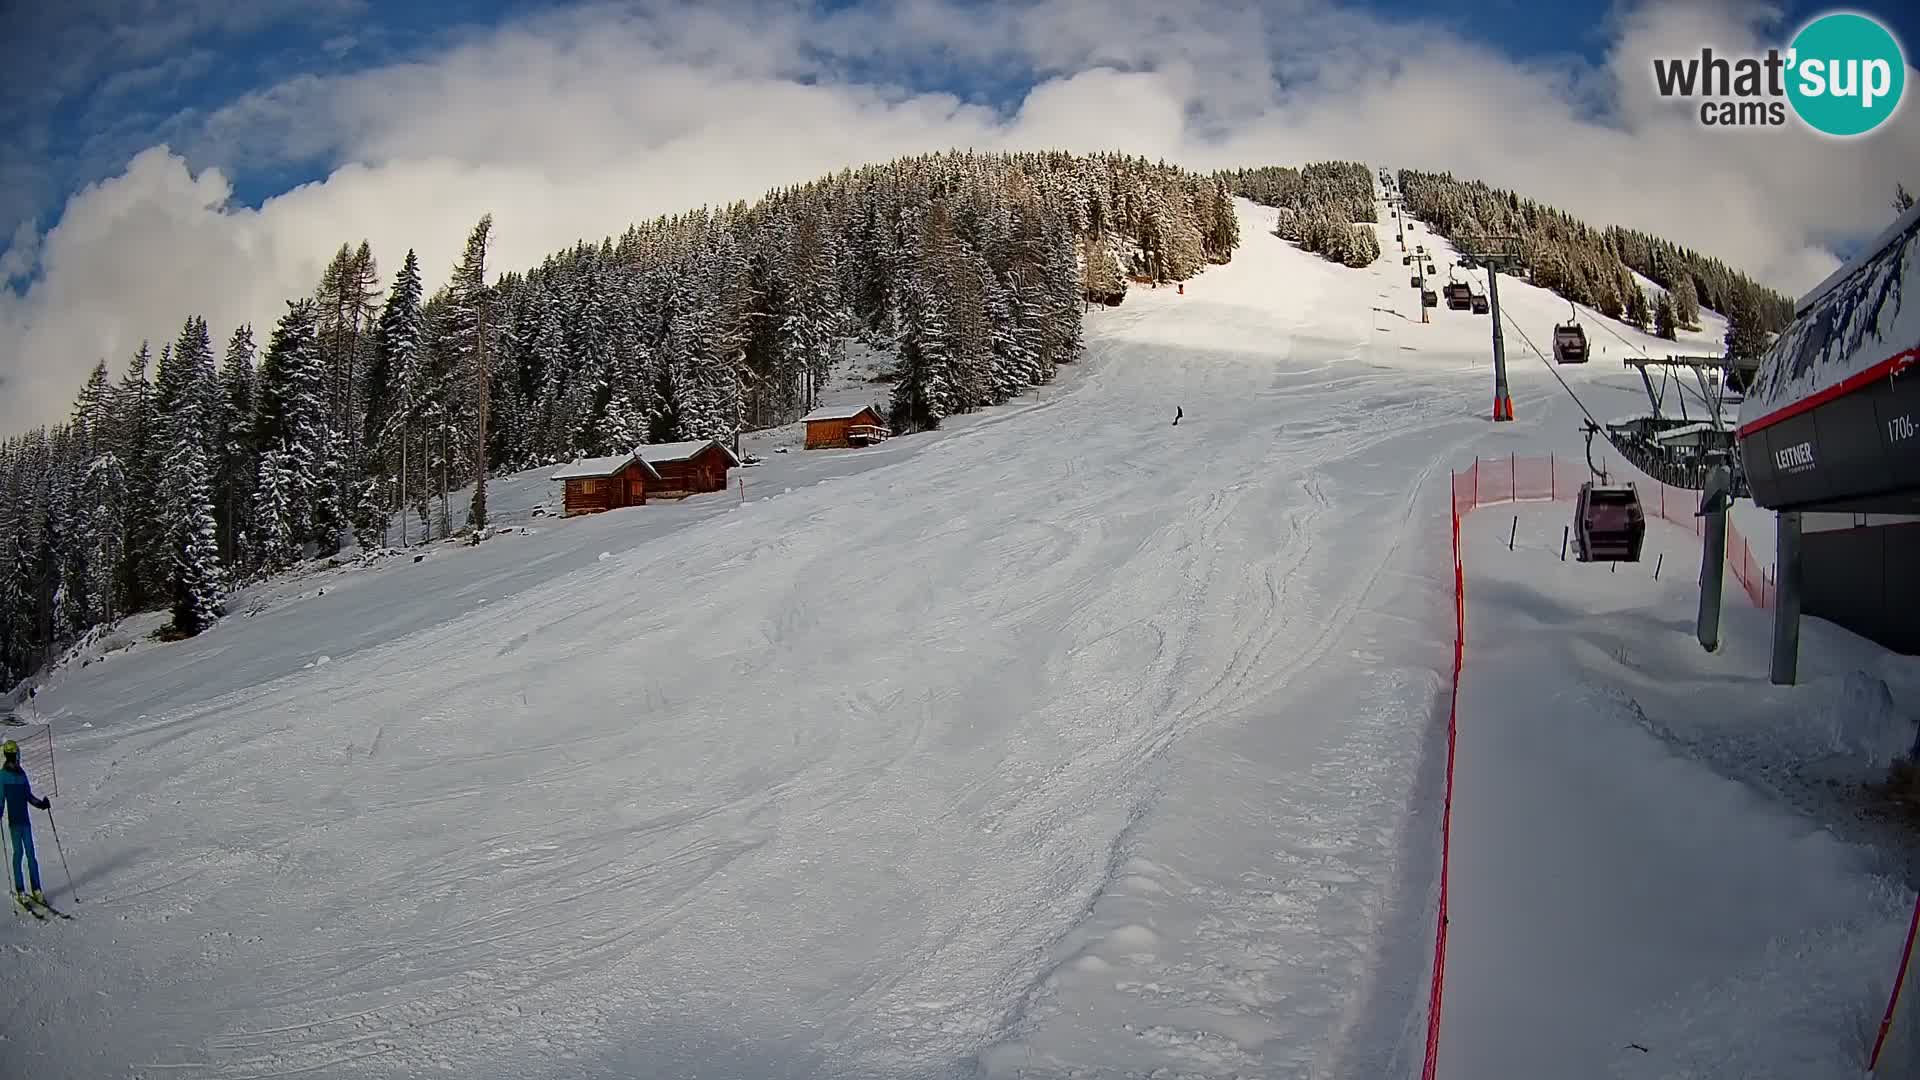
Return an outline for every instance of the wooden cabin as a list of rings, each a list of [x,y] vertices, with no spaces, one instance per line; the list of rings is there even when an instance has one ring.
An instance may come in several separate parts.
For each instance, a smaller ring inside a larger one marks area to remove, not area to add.
[[[650,491],[662,483],[662,475],[637,454],[631,453],[578,460],[556,471],[551,478],[565,482],[563,517],[645,504]]]
[[[695,494],[725,490],[728,470],[742,464],[731,450],[716,440],[707,439],[665,444],[642,445],[637,451],[644,462],[659,479],[649,490],[649,494],[663,498],[683,498]]]
[[[824,407],[804,417],[806,449],[841,448],[866,445],[884,440],[892,435],[877,410],[872,405]]]

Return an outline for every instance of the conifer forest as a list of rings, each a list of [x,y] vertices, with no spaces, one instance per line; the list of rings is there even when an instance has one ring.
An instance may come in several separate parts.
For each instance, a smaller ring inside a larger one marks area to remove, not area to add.
[[[310,295],[289,298],[270,325],[213,328],[195,314],[127,357],[100,361],[78,392],[68,421],[0,440],[0,691],[29,676],[88,634],[136,611],[170,610],[166,634],[191,637],[222,616],[228,592],[309,559],[396,543],[487,533],[487,477],[670,441],[718,438],[793,422],[809,410],[852,340],[892,355],[890,425],[897,432],[933,429],[945,418],[1011,400],[1080,356],[1083,311],[1121,303],[1132,285],[1180,282],[1231,258],[1240,238],[1234,195],[1274,208],[1278,234],[1341,264],[1364,267],[1379,256],[1371,171],[1358,162],[1200,173],[1134,156],[948,152],[853,169],[743,202],[659,218],[549,254],[538,266],[502,271],[488,264],[490,216],[477,222],[455,266],[422,267],[412,251],[376,253],[366,241],[342,243]],[[1534,201],[1441,174],[1401,173],[1410,209],[1448,237],[1508,229],[1528,237],[1535,281],[1617,317],[1687,325],[1702,305],[1737,313],[1759,338],[1785,324],[1791,305],[1716,261],[1639,232],[1591,229]],[[1671,289],[1654,308],[1625,275],[1629,266]]]

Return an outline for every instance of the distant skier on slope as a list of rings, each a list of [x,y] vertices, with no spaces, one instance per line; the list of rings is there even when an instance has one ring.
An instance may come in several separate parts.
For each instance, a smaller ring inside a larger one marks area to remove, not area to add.
[[[24,908],[29,907],[29,895],[22,874],[23,855],[32,882],[31,901],[45,904],[27,809],[30,804],[44,810],[50,810],[50,800],[34,795],[28,776],[19,761],[18,744],[9,738],[0,747],[0,756],[5,759],[0,765],[0,791],[3,795],[12,854],[11,861],[15,901]]]
[[[1176,406],[1176,415],[1173,421],[1173,426],[1177,426],[1183,415],[1183,411],[1180,406]]]

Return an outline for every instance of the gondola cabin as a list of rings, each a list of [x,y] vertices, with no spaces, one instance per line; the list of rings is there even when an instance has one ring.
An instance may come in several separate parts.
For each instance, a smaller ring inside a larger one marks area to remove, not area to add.
[[[1476,293],[1471,296],[1471,310],[1473,314],[1481,315],[1490,314],[1490,301],[1486,295]]]
[[[819,409],[803,418],[806,433],[804,445],[806,449],[841,448],[863,446],[882,441],[892,434],[872,405],[853,406],[832,406]]]
[[[1422,300],[1422,306],[1431,308],[1438,306],[1438,295],[1436,291],[1431,289],[1424,289],[1421,294]]]
[[[1445,287],[1447,306],[1452,310],[1464,310],[1472,307],[1472,294],[1470,285],[1463,283],[1448,283]]]
[[[1410,276],[1410,287],[1419,288],[1422,283],[1420,275],[1416,274]]]
[[[649,491],[661,483],[662,476],[635,452],[621,455],[577,460],[552,474],[551,479],[564,482],[563,515],[567,517],[645,504]]]
[[[1646,529],[1645,515],[1634,485],[1602,485],[1588,480],[1582,485],[1577,496],[1572,527],[1576,559],[1581,562],[1639,562]]]
[[[725,490],[728,470],[742,464],[731,450],[717,440],[707,439],[664,444],[642,445],[637,453],[659,478],[649,494],[664,498],[682,498],[697,494]]]
[[[1588,341],[1581,326],[1576,322],[1568,324],[1557,324],[1554,331],[1553,350],[1556,362],[1563,364],[1588,362]]]
[[[1403,265],[1411,265],[1412,261],[1412,256],[1410,255],[1403,255]]]

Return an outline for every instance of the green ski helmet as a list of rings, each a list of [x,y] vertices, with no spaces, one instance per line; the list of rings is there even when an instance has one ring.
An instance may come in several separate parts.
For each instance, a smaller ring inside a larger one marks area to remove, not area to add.
[[[0,755],[10,758],[18,756],[19,750],[18,745],[13,739],[7,739],[4,743],[0,743]]]

